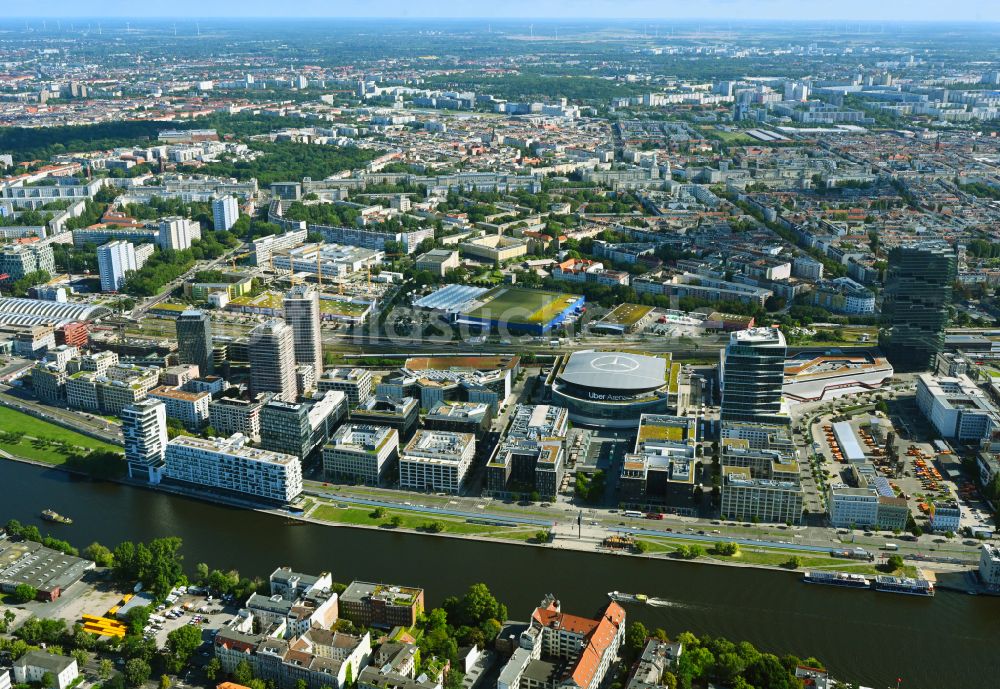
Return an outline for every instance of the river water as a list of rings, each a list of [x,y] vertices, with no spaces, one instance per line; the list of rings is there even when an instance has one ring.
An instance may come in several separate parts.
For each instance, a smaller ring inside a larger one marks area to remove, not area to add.
[[[221,506],[138,488],[77,478],[60,471],[0,460],[0,522],[15,517],[82,547],[96,540],[113,548],[121,540],[145,540],[166,536],[182,537],[188,570],[199,562],[264,578],[280,564],[307,572],[330,571],[337,581],[368,580],[424,587],[430,606],[476,582],[484,581],[507,606],[512,617],[524,619],[545,593],[555,593],[567,611],[588,614],[605,602],[607,590],[641,592],[673,601],[669,608],[626,605],[629,616],[674,635],[684,630],[749,641],[764,650],[821,658],[836,677],[878,688],[894,685],[898,676],[906,689],[997,688],[997,665],[1000,660],[1000,599],[941,591],[933,599],[805,585],[798,581],[800,574],[623,557],[399,533],[308,525],[291,526],[281,517]],[[73,526],[56,526],[40,521],[38,513],[48,507],[74,518]]]

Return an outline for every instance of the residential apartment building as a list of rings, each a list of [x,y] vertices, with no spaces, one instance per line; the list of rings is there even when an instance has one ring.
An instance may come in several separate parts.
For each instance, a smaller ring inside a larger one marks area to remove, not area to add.
[[[348,412],[345,393],[338,391],[328,391],[309,401],[289,403],[276,397],[272,398],[261,407],[260,414],[261,446],[268,450],[289,454],[305,459],[325,444],[339,423],[346,417]]]
[[[108,368],[104,375],[88,371],[78,371],[69,375],[66,381],[66,393],[67,405],[71,407],[109,415],[119,415],[124,407],[146,398],[147,394],[158,384],[159,369],[153,367],[147,368],[131,365],[117,364]]]
[[[168,442],[166,406],[161,401],[149,398],[124,407],[121,414],[125,454],[129,476],[133,478],[146,478],[151,483],[159,483],[165,462],[166,447]]]
[[[615,602],[609,603],[597,619],[593,619],[562,613],[560,601],[548,595],[533,612],[527,629],[521,633],[512,656],[501,670],[497,682],[497,689],[557,689],[561,687],[576,689],[597,689],[602,683],[613,664],[617,662],[618,651],[624,639],[626,614],[623,608]]]
[[[402,452],[399,462],[399,476],[400,488],[409,490],[441,492],[456,494],[460,491],[472,463],[476,445],[475,436],[469,433],[458,433],[441,431],[419,430]]]
[[[242,434],[254,442],[259,442],[261,434],[260,411],[266,401],[265,395],[262,394],[251,400],[228,397],[223,397],[209,402],[209,423],[222,437],[228,437],[236,433]]]
[[[52,677],[52,684],[46,685],[52,689],[68,689],[79,676],[78,662],[73,658],[55,654],[42,650],[31,650],[14,662],[13,667],[15,680],[19,684],[27,684],[32,683],[42,684],[48,681],[47,675]]]
[[[294,287],[284,295],[283,310],[285,322],[291,327],[294,340],[294,354],[296,363],[301,366],[310,366],[313,370],[313,381],[322,375],[323,365],[322,334],[320,325],[319,292],[310,286],[299,285]]]
[[[339,597],[340,616],[358,625],[389,629],[398,626],[409,628],[416,624],[418,618],[425,608],[424,589],[397,585],[390,585],[353,581]]]
[[[331,478],[362,483],[366,485],[377,486],[382,484],[388,471],[397,460],[399,448],[399,435],[396,429],[384,426],[376,426],[348,423],[340,427],[332,436],[323,449],[323,468],[326,475]]]
[[[719,370],[722,399],[720,418],[724,423],[728,421],[766,423],[788,423],[788,415],[782,411],[782,393],[786,348],[784,336],[778,328],[754,328],[731,333],[729,342],[724,350],[720,351],[721,359]]]
[[[167,444],[164,478],[207,489],[219,489],[271,502],[285,504],[293,502],[302,492],[301,460],[294,456],[250,447],[246,437],[237,434],[226,439],[204,439],[180,435]]]
[[[209,405],[211,401],[211,395],[207,392],[190,392],[166,386],[160,386],[150,391],[149,397],[162,401],[166,408],[167,417],[179,420],[190,430],[197,430],[204,426],[209,418]]]
[[[157,242],[161,249],[170,249],[178,251],[190,248],[193,241],[201,239],[201,227],[200,222],[177,216],[173,216],[160,219],[158,227]]]
[[[873,292],[862,285],[847,277],[842,277],[818,283],[813,292],[812,303],[834,313],[854,315],[875,313],[875,296]]]
[[[129,273],[141,269],[153,252],[153,245],[145,244],[136,246],[129,242],[119,240],[115,240],[97,248],[97,258],[101,284],[101,290],[105,292],[116,292],[122,289]]]
[[[282,401],[293,403],[297,400],[297,390],[295,370],[295,341],[292,328],[281,320],[273,319],[254,328],[250,335],[249,353],[251,377],[251,394],[255,395],[261,392],[273,392]]]
[[[56,274],[53,250],[50,244],[30,243],[27,244],[8,244],[0,248],[0,274],[7,274],[6,282],[14,282],[29,274],[43,271],[52,277]]]
[[[226,195],[212,201],[213,223],[215,231],[227,231],[236,223],[239,218],[239,204],[236,198],[230,195]]]

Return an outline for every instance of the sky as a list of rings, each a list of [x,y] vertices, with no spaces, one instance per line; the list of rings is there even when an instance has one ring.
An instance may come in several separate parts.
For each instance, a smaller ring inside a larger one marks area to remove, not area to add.
[[[249,18],[254,17],[380,17],[417,19],[445,17],[460,18],[557,18],[562,20],[600,18],[677,20],[681,19],[901,21],[1000,21],[1000,3],[996,0],[802,0],[508,0],[495,3],[470,0],[297,0],[289,4],[270,0],[99,0],[95,4],[74,0],[49,0],[39,4],[5,0],[4,17],[37,18],[161,17],[189,19],[203,17]]]

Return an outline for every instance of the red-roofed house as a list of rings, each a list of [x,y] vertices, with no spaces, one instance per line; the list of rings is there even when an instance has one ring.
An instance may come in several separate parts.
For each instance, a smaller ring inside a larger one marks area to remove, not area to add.
[[[625,611],[616,603],[612,601],[596,620],[562,613],[559,602],[550,594],[532,614],[528,629],[521,634],[517,648],[501,672],[497,684],[498,689],[596,689],[602,682],[617,654],[625,634]]]

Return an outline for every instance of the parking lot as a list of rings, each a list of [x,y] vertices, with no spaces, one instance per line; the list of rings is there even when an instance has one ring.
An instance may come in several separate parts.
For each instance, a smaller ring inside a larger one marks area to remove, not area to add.
[[[158,646],[164,646],[170,632],[185,625],[197,626],[203,630],[203,641],[210,642],[215,632],[227,622],[237,613],[238,609],[218,599],[208,600],[207,596],[187,594],[178,597],[173,604],[161,604],[150,619],[150,624],[147,628],[147,633],[155,639]]]

